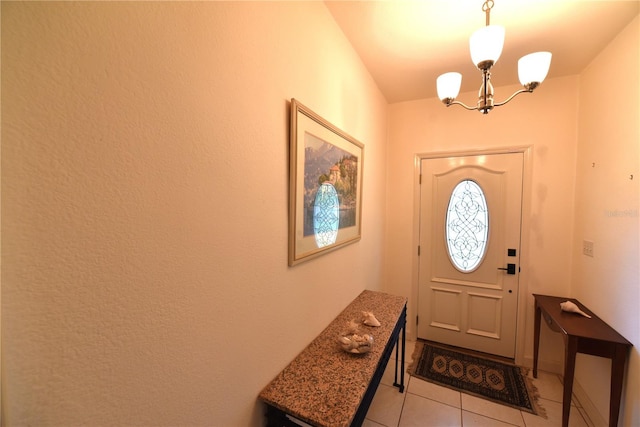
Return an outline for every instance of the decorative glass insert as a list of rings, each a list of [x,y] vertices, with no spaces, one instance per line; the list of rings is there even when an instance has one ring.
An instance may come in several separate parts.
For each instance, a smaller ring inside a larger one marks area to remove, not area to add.
[[[337,238],[339,223],[339,203],[338,194],[335,188],[330,182],[326,181],[319,187],[315,197],[314,203],[313,218],[314,233],[317,246],[321,248],[335,243]]]
[[[452,191],[447,210],[445,229],[445,237],[450,259],[453,265],[460,271],[465,273],[474,271],[481,263],[485,255],[488,241],[489,223],[487,204],[484,192],[478,184],[471,180],[462,180]]]

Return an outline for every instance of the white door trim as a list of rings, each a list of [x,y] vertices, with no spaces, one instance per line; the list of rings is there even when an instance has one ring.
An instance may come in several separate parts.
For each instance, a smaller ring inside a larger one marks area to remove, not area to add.
[[[533,145],[514,146],[481,150],[446,151],[427,153],[416,153],[414,160],[414,200],[412,245],[413,245],[411,294],[409,298],[408,329],[409,337],[415,341],[417,334],[417,329],[414,324],[417,315],[419,280],[419,260],[418,251],[420,232],[420,167],[423,159],[427,159],[513,153],[522,153],[524,162],[523,167],[523,182],[522,205],[520,272],[519,281],[520,290],[518,296],[518,309],[516,335],[516,348],[515,363],[522,366],[525,360],[526,334],[526,327],[528,315],[529,300],[534,301],[528,292],[529,276],[529,253],[531,214],[532,175]]]

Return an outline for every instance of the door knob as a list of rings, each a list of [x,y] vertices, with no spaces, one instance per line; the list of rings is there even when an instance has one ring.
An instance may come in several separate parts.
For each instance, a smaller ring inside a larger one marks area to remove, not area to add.
[[[516,273],[516,265],[512,263],[508,263],[506,268],[498,268],[498,270],[503,270],[507,271],[507,274],[511,275],[515,275]]]

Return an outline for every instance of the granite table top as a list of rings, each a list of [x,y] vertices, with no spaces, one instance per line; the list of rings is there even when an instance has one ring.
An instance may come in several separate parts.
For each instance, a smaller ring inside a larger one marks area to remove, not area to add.
[[[314,426],[338,427],[349,425],[357,410],[380,361],[385,347],[407,302],[406,298],[375,291],[365,290],[341,312],[323,332],[318,336],[270,383],[260,393],[259,398],[266,403],[282,411]],[[347,329],[350,321],[355,321],[360,324],[360,331],[373,335],[374,343],[370,352],[363,354],[355,354],[344,351],[337,340],[339,335]],[[379,327],[373,327],[362,324],[363,311],[371,311],[382,325]]]

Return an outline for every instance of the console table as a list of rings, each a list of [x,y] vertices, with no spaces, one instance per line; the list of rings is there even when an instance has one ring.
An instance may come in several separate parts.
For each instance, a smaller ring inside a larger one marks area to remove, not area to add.
[[[568,426],[570,408],[576,356],[577,352],[603,357],[611,358],[611,382],[609,426],[614,427],[618,426],[618,421],[624,374],[624,370],[629,350],[632,344],[575,299],[533,294],[535,301],[534,345],[533,376],[537,379],[537,371],[540,334],[540,325],[543,317],[547,324],[553,331],[562,333],[565,346],[562,427]],[[568,300],[571,301],[592,318],[587,318],[579,314],[561,311],[560,303]]]
[[[360,426],[363,422],[394,347],[396,347],[394,386],[398,387],[401,393],[404,389],[404,377],[406,310],[407,299],[379,292],[365,290],[339,314],[324,331],[317,337],[270,383],[262,391],[258,397],[266,404],[267,426],[298,426],[288,417],[292,417],[313,426],[324,427]],[[365,354],[353,354],[343,351],[337,340],[340,333],[346,330],[351,319],[360,322],[363,310],[373,312],[380,323],[380,327],[361,326],[375,338],[372,350]],[[399,368],[398,351],[401,346],[401,364]]]

